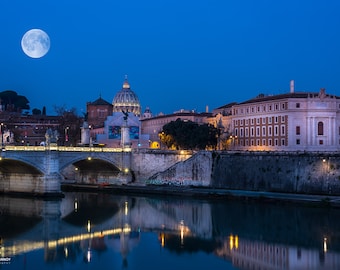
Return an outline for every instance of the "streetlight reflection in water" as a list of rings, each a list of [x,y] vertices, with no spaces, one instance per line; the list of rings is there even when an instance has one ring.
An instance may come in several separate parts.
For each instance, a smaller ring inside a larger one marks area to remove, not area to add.
[[[306,264],[315,269],[340,269],[340,240],[336,237],[340,223],[340,209],[313,208],[296,205],[281,205],[228,200],[227,199],[203,200],[186,199],[182,197],[160,197],[116,196],[109,194],[66,193],[61,201],[46,201],[7,197],[0,201],[0,206],[8,220],[23,225],[22,229],[7,223],[7,228],[2,229],[1,258],[9,258],[9,269],[17,269],[23,261],[23,257],[32,258],[31,262],[40,260],[45,269],[51,269],[62,260],[66,268],[76,265],[80,266],[85,262],[95,267],[102,265],[109,267],[113,262],[120,263],[129,269],[140,269],[141,265],[147,264],[149,269],[187,269],[191,267],[199,269],[241,269],[258,268],[266,264],[269,269],[305,269]],[[25,222],[19,222],[14,218],[24,206],[32,212],[25,212]],[[26,269],[34,269],[33,263]],[[34,223],[27,221],[35,219]],[[318,216],[317,223],[314,216]]]

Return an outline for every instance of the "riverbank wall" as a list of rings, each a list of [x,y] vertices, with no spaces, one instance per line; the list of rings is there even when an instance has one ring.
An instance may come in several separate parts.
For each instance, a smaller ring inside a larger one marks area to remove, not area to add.
[[[202,151],[185,160],[177,163],[165,170],[157,173],[150,177],[146,182],[147,184],[162,185],[198,186],[238,190],[278,192],[290,193],[319,194],[340,195],[340,154],[332,152],[327,153],[313,152],[256,152],[214,151]]]

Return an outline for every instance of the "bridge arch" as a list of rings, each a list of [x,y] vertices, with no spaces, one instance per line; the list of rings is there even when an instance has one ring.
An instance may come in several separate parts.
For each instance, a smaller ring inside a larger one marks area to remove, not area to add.
[[[10,158],[1,158],[0,161],[0,172],[4,174],[18,174],[39,175],[43,175],[44,173],[42,170],[37,167],[37,164],[32,164],[32,163],[25,160],[22,160]]]

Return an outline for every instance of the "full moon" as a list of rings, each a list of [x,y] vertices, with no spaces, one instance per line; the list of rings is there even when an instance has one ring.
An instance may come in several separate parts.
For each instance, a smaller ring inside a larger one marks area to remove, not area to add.
[[[22,38],[21,43],[22,50],[23,50],[26,55],[32,58],[40,58],[44,56],[49,51],[50,47],[50,39],[49,37],[43,30],[39,29],[32,29],[28,31],[27,31]]]

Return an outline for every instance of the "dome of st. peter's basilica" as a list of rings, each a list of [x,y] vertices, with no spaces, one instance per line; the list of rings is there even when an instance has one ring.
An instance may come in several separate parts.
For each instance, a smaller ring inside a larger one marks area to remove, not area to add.
[[[136,116],[140,116],[141,112],[141,108],[138,96],[131,89],[126,76],[123,85],[122,90],[118,91],[114,98],[112,103],[113,107],[113,112],[120,112],[124,111],[125,112],[127,111],[132,113],[136,115]]]

